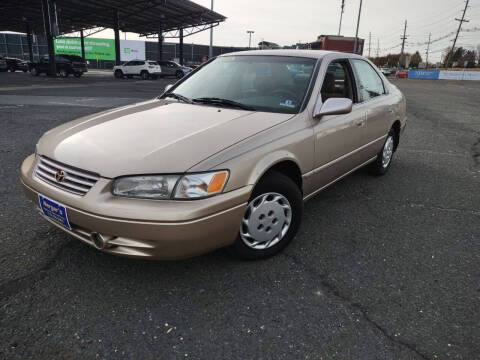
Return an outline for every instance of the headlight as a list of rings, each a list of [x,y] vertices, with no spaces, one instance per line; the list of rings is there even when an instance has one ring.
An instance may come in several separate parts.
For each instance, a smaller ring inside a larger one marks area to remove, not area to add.
[[[222,192],[228,179],[228,171],[220,171],[216,172],[193,174],[187,174],[183,176],[175,175],[161,175],[124,177],[116,179],[113,185],[113,194],[119,196],[140,198],[153,199],[191,199],[207,197]],[[172,194],[175,189],[175,195]]]
[[[176,187],[175,198],[182,199],[190,199],[206,197],[222,192],[228,179],[228,171],[221,171],[217,172],[193,174],[188,174],[182,177]]]
[[[152,199],[170,199],[173,190],[179,178],[179,175],[160,175],[158,176],[136,176],[119,178],[115,180],[113,187],[113,194],[118,196],[133,197]]]

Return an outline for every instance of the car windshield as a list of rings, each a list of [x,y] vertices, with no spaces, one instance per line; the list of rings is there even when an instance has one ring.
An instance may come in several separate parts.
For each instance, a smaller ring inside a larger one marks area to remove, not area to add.
[[[283,113],[295,113],[299,111],[308,89],[315,65],[317,59],[283,56],[266,56],[240,55],[236,56],[222,56],[205,65],[187,79],[170,91],[193,101],[197,99],[204,103],[208,103],[207,99],[215,99],[214,105],[218,104],[229,105],[224,101],[220,103],[219,99],[243,105],[254,110],[261,111]]]

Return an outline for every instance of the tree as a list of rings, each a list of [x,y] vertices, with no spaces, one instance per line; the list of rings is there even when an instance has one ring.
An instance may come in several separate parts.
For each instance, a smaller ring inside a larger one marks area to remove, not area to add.
[[[411,56],[410,65],[410,66],[414,68],[418,68],[419,64],[422,62],[422,58],[419,52],[417,51]]]

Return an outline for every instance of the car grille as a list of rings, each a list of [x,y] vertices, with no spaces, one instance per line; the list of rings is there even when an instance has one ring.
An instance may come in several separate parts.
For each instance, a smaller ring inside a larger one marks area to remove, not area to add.
[[[85,195],[95,184],[99,178],[97,174],[74,168],[52,160],[42,156],[40,156],[37,161],[35,168],[35,175],[40,179],[56,187],[69,192],[80,195]]]

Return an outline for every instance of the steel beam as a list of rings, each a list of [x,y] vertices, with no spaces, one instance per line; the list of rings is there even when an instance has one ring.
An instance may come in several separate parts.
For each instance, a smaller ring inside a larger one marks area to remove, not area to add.
[[[115,10],[114,11],[114,25],[115,45],[115,57],[116,57],[115,61],[116,65],[120,65],[120,43],[119,24],[119,10],[117,9]]]
[[[183,52],[184,52],[183,39],[183,28],[180,28],[180,32],[179,37],[180,41],[179,50],[179,54],[180,60],[179,58],[180,65],[184,65]]]
[[[49,56],[49,70],[48,75],[54,77],[56,76],[56,68],[54,48],[54,43],[52,31],[50,12],[50,0],[42,0],[42,6],[44,23],[45,33],[47,41],[48,50]]]

